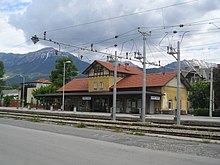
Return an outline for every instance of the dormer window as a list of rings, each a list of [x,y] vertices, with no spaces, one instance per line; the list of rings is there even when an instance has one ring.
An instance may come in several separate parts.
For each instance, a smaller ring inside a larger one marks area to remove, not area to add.
[[[103,76],[104,75],[104,71],[102,66],[95,66],[94,69],[94,75],[97,76]]]

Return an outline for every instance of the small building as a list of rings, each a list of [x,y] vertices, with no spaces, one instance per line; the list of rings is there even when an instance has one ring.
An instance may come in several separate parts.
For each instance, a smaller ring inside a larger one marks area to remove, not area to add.
[[[78,78],[74,79],[68,83],[64,86],[65,96],[65,110],[73,110],[74,107],[78,111],[101,112],[110,112],[113,104],[113,94],[114,72],[114,66],[112,63],[95,60],[83,73],[89,76],[86,78]],[[146,79],[146,90],[146,113],[152,114],[157,113],[173,113],[174,109],[176,109],[176,101],[177,81],[176,72],[167,72],[165,73],[147,74]],[[117,67],[117,113],[140,113],[142,105],[142,87],[143,73],[140,69],[136,67],[132,67],[127,64],[119,64]],[[182,114],[187,114],[187,104],[188,90],[190,86],[187,80],[181,75],[181,110]],[[50,94],[47,96],[54,97],[62,97],[63,87],[58,90],[56,94]]]
[[[17,107],[19,103],[18,101],[19,99],[19,90],[15,89],[10,89],[8,90],[2,90],[2,98],[0,104],[2,107],[4,104],[4,99],[6,96],[10,96],[11,98],[10,105],[8,106],[13,107]]]
[[[14,100],[17,100],[19,96],[19,90],[15,89],[12,89],[8,90],[2,90],[2,95],[3,99],[5,96],[9,96],[13,97]]]
[[[21,85],[22,85],[21,87],[20,98],[23,99],[23,93],[24,95],[25,104],[34,104],[34,106],[37,102],[38,101],[34,98],[32,93],[33,91],[34,90],[43,86],[46,86],[52,84],[52,82],[49,82],[51,81],[44,79],[46,78],[40,78],[40,79],[35,81],[22,83]],[[24,92],[23,91],[24,88]],[[24,84],[24,87],[23,86]]]

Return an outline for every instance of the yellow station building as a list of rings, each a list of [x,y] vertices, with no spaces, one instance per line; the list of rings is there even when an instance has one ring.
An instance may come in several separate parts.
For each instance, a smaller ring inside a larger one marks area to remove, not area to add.
[[[112,63],[95,60],[83,73],[89,76],[85,78],[76,78],[71,81],[65,85],[65,110],[71,110],[74,108],[78,111],[101,112],[110,112],[113,102],[113,94],[114,72],[114,66]],[[146,87],[147,90],[146,95],[146,113],[152,114],[159,113],[165,113],[172,114],[176,108],[177,79],[176,72],[162,72],[164,73],[147,74]],[[132,67],[127,64],[119,64],[117,67],[117,113],[140,113],[142,104],[142,87],[143,73],[140,68],[136,67]],[[187,114],[187,109],[188,105],[187,103],[188,91],[190,86],[187,80],[181,75],[181,114]],[[57,91],[61,93],[54,95],[55,96],[62,95],[63,88],[61,88]]]

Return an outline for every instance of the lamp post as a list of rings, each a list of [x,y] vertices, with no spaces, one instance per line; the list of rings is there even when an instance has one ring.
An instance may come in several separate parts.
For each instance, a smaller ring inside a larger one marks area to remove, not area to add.
[[[24,85],[25,81],[25,77],[23,76],[22,90],[22,110],[24,107],[24,103],[25,99],[24,96],[25,90],[24,92],[25,88],[25,83]]]
[[[66,64],[70,64],[72,62],[70,61],[66,61],[64,62],[63,75],[63,89],[62,102],[61,110],[65,111],[64,110],[65,104],[65,94],[64,96],[65,90],[65,76],[66,68]]]

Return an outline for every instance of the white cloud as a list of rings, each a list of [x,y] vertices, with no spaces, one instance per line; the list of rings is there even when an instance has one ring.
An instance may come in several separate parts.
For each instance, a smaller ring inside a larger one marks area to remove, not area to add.
[[[45,47],[44,46],[40,44],[36,46],[32,46],[34,45],[30,42],[30,39],[25,38],[25,35],[23,30],[17,28],[8,22],[11,15],[20,14],[24,13],[26,9],[26,8],[31,1],[29,0],[18,0],[20,1],[14,0],[9,1],[5,0],[1,0],[0,3],[0,38],[1,38],[0,42],[1,52],[5,52],[7,53],[11,52],[16,53],[23,53],[28,52],[31,50],[37,50],[43,47]]]
[[[110,38],[114,38],[115,35],[121,34],[137,27],[150,27],[152,28],[143,28],[140,30],[152,30],[152,35],[147,39],[150,41],[148,49],[148,61],[156,61],[160,60],[162,64],[175,60],[167,54],[158,44],[161,39],[165,34],[165,32],[169,32],[169,41],[166,37],[163,44],[176,43],[175,39],[182,35],[184,31],[191,31],[184,36],[184,40],[181,44],[181,48],[197,45],[203,45],[206,43],[220,42],[220,36],[216,27],[207,23],[211,21],[220,26],[220,19],[203,22],[205,24],[195,25],[200,20],[207,20],[220,16],[220,4],[219,0],[201,0],[190,3],[174,6],[167,8],[159,8],[177,3],[185,2],[184,0],[176,2],[175,0],[161,0],[157,1],[145,0],[95,0],[91,1],[85,0],[52,0],[19,0],[25,5],[22,9],[18,6],[17,11],[21,11],[3,17],[6,18],[0,26],[5,26],[8,34],[4,34],[0,32],[0,36],[11,38],[0,43],[5,47],[13,47],[14,43],[22,43],[26,40],[30,39],[32,35],[38,34],[42,37],[43,32],[47,30],[47,37],[59,41],[76,45],[84,43],[90,43],[81,46],[89,46],[92,42],[97,50],[101,49],[105,52],[114,52],[114,50],[108,49],[104,49],[117,44],[120,53],[123,44],[123,51],[138,51],[142,52],[142,39],[139,33],[135,30],[125,35],[115,39],[97,43],[94,41],[101,41]],[[181,52],[182,59],[196,58],[204,58],[202,51],[191,51],[183,49]],[[152,11],[115,19],[110,19],[106,21],[99,21],[93,24],[86,24],[94,21],[125,15],[140,11],[145,11],[158,8]],[[42,46],[40,45],[25,44],[20,47],[16,47],[16,51],[32,50]],[[90,59],[99,58],[103,58],[102,56],[80,51]],[[178,27],[168,28],[163,29],[163,25],[168,26],[182,24],[187,25],[182,28]],[[213,55],[209,58],[217,58],[218,50],[212,50]],[[180,32],[175,35],[170,32],[176,30]],[[210,46],[202,46],[203,49],[209,48],[211,50]],[[68,49],[65,47],[61,48],[72,51],[72,48]],[[44,42],[40,42],[41,44],[50,45]],[[75,26],[73,25],[85,24],[81,26]],[[158,25],[160,30],[152,27],[158,27]],[[13,0],[14,6],[16,1]],[[70,27],[63,29],[63,27]],[[13,43],[10,42],[12,38]],[[209,60],[207,56],[206,60]]]

